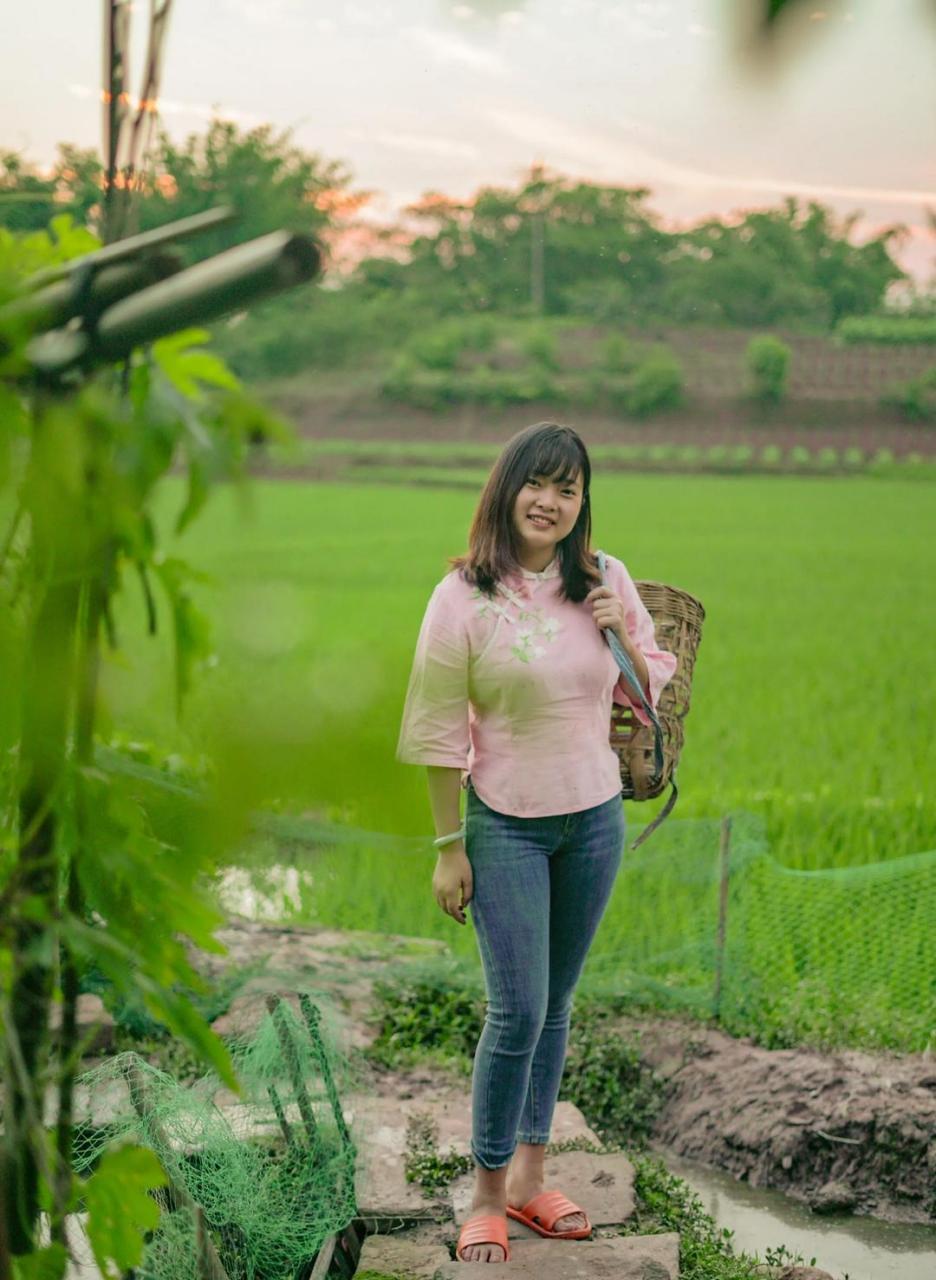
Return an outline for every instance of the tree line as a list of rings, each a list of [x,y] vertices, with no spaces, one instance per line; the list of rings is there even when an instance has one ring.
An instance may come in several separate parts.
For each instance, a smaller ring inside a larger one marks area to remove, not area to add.
[[[582,317],[603,325],[685,324],[832,331],[846,318],[881,312],[889,286],[907,278],[892,254],[906,229],[889,225],[860,245],[852,241],[860,212],[841,217],[822,203],[788,197],[775,207],[747,211],[737,218],[707,218],[687,229],[668,229],[651,204],[651,189],[584,182],[535,166],[514,187],[487,185],[465,200],[430,192],[402,212],[399,226],[372,232],[373,249],[351,270],[331,277],[340,287],[344,324],[367,332],[367,341],[389,341],[384,316],[388,306],[410,331],[441,316],[477,313]],[[240,210],[239,224],[201,238],[197,252],[210,255],[236,241],[279,227],[317,234],[340,256],[341,239],[372,194],[358,189],[346,164],[297,147],[290,134],[268,125],[241,132],[232,122],[214,120],[203,134],[191,134],[181,145],[160,134],[137,206],[137,231],[225,202]],[[44,175],[15,152],[0,152],[0,224],[18,232],[44,229],[53,215],[65,212],[93,230],[101,199],[102,165],[96,152],[62,143],[52,172]],[[285,298],[260,310],[250,323],[262,326],[265,315],[286,313],[296,302]],[[920,297],[916,309],[930,311],[933,298]],[[375,309],[381,313],[377,325],[367,321]]]

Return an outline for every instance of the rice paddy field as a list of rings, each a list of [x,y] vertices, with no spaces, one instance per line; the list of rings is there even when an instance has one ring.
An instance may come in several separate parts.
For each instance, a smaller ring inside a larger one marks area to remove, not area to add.
[[[721,817],[733,815],[732,886],[721,1012],[725,1023],[774,1044],[808,1040],[922,1048],[936,1023],[936,797],[936,645],[936,517],[932,485],[880,478],[599,474],[593,485],[594,543],[625,560],[633,577],[665,580],[698,595],[708,612],[695,674],[675,815],[626,863],[585,972],[588,982],[656,1004],[675,1003],[710,1013]],[[112,729],[185,753],[210,752],[218,761],[222,792],[237,811],[270,807],[281,815],[280,832],[246,844],[233,878],[247,875],[269,912],[342,927],[445,937],[468,965],[475,955],[472,934],[441,913],[429,891],[435,857],[423,769],[396,764],[394,752],[412,652],[426,602],[450,555],[463,550],[476,495],[465,489],[278,482],[221,492],[186,536],[168,546],[208,575],[192,589],[214,622],[216,658],[199,676],[180,722],[174,716],[169,638],[146,638],[142,603],[129,581],[118,623],[124,654],[107,662],[104,687]],[[659,802],[626,806],[630,837],[659,808]],[[182,498],[181,487],[167,495],[166,528]]]

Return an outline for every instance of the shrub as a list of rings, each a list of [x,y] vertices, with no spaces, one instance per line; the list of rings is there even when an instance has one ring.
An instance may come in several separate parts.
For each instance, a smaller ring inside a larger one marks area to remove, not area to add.
[[[555,336],[546,326],[538,325],[528,329],[524,332],[520,341],[521,348],[534,364],[549,371],[556,371],[559,366]]]
[[[496,338],[496,325],[492,318],[487,316],[471,316],[450,319],[414,334],[407,345],[407,351],[417,362],[427,368],[448,371],[455,370],[463,353],[469,351],[485,352],[491,349]]]
[[[909,419],[915,421],[927,421],[936,420],[936,365],[932,365],[917,377],[902,384],[894,384],[881,396],[881,405],[897,408]]]
[[[649,416],[653,413],[678,406],[683,400],[683,374],[681,365],[667,347],[658,347],[634,369],[629,381],[624,404],[628,412],[637,416]]]
[[[608,1011],[592,1001],[578,1008],[570,1030],[568,1056],[563,1078],[563,1094],[586,1115],[589,1124],[603,1141],[623,1142],[638,1147],[645,1144],[662,1103],[663,1087],[662,1080],[642,1064],[637,1046],[626,1041],[619,1027],[605,1025]]]
[[[778,403],[785,395],[791,354],[790,347],[771,335],[762,335],[752,339],[746,349],[745,360],[751,383],[752,394],[764,403]]]
[[[766,446],[761,450],[760,459],[762,464],[771,467],[776,466],[781,462],[782,456],[782,449],[777,445],[771,444]]]
[[[613,333],[607,337],[601,345],[598,364],[601,369],[611,373],[626,372],[632,369],[637,362],[637,357],[632,346],[621,334]]]
[[[840,322],[836,331],[839,338],[846,343],[878,343],[895,345],[912,344],[936,344],[936,316],[922,317],[876,316],[849,316]]]
[[[408,351],[418,363],[429,369],[450,371],[455,369],[463,346],[463,339],[459,324],[441,324],[428,331],[421,332],[413,336],[408,345]]]

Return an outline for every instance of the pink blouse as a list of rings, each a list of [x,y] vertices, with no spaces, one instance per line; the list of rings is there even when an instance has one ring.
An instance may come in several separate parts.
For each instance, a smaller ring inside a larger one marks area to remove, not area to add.
[[[396,756],[400,762],[467,769],[479,798],[496,812],[523,817],[538,817],[575,812],[606,802],[621,790],[618,758],[609,741],[611,701],[631,705],[642,724],[650,719],[631,697],[601,629],[594,622],[591,604],[559,599],[559,565],[556,559],[540,573],[524,570],[506,577],[491,600],[453,569],[434,589],[422,621],[406,696]],[[651,705],[656,709],[659,695],[676,670],[676,656],[656,648],[653,622],[623,562],[607,555],[607,583],[624,602],[629,636],[647,662]]]

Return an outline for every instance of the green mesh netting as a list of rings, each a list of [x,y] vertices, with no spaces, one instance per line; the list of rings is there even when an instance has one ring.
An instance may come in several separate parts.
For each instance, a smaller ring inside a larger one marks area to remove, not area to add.
[[[670,817],[641,849],[629,848],[640,829],[641,806],[629,806],[627,846],[617,882],[581,979],[581,991],[634,997],[655,1008],[675,1008],[707,1018],[715,1015],[728,1031],[752,1035],[765,1045],[850,1045],[920,1051],[936,1045],[936,852],[926,852],[867,865],[808,871],[786,868],[772,856],[762,816],[743,811],[731,814],[724,944],[719,945],[722,850],[721,820]],[[439,910],[429,889],[436,855],[429,838],[404,838],[294,816],[258,814],[251,837],[237,853],[237,876],[251,879],[254,906],[269,902],[269,916],[333,928],[443,939],[470,983],[478,977],[477,943],[471,927],[458,929]],[[129,765],[112,754],[105,763],[147,788],[147,806],[152,811],[160,798],[175,823],[183,823],[197,792],[168,801],[169,785],[156,771]]]
[[[78,1082],[100,1109],[105,1099],[109,1114],[103,1124],[83,1126],[77,1143],[76,1170],[87,1171],[107,1146],[121,1140],[142,1143],[156,1152],[169,1178],[159,1226],[148,1243],[136,1280],[198,1280],[198,1250],[214,1250],[230,1280],[284,1280],[304,1274],[326,1240],[349,1223],[356,1212],[354,1193],[355,1147],[340,1108],[339,1093],[350,1081],[350,1072],[307,992],[302,994],[298,1013],[285,1000],[264,1017],[255,1034],[232,1045],[234,1066],[243,1091],[235,1100],[212,1074],[186,1087],[131,1053],[121,1054],[82,1076]]]

